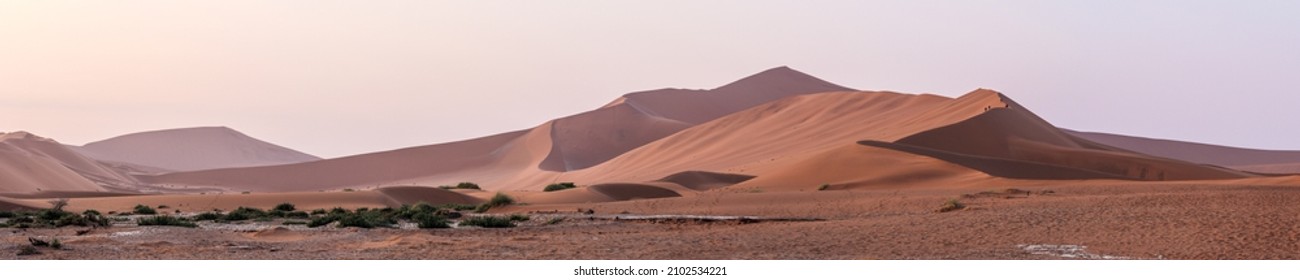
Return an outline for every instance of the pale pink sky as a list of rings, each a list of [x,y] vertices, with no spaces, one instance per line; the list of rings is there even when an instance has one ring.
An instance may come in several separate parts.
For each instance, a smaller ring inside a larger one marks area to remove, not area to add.
[[[75,145],[130,132],[196,126],[228,126],[262,139],[325,157],[338,156],[463,139],[530,127],[551,119],[597,107],[627,92],[667,87],[710,88],[771,67],[785,65],[848,87],[956,96],[981,86],[1002,91],[1060,127],[1260,148],[1300,149],[1300,78],[1300,1],[1285,1],[757,1],[458,1],[0,1],[0,131],[25,130]]]

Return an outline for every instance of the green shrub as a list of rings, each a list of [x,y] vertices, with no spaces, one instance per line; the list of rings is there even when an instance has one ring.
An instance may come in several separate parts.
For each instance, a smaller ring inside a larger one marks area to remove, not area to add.
[[[466,204],[445,204],[440,206],[440,208],[442,208],[459,211],[463,211],[474,210],[477,206],[478,205]]]
[[[172,226],[194,228],[198,226],[188,219],[171,216],[154,216],[152,217],[141,218],[136,221],[139,226]]]
[[[301,219],[305,219],[310,218],[310,214],[306,212],[300,211],[294,211],[286,213],[285,217],[288,218]]]
[[[475,208],[474,211],[476,213],[485,213],[492,208],[492,205],[485,203],[484,203]]]
[[[273,209],[273,210],[268,211],[266,215],[268,217],[282,218],[287,216],[289,212],[278,210]]]
[[[267,212],[257,208],[244,207],[240,207],[226,214],[223,220],[228,221],[239,221],[253,219],[263,218],[267,216]]]
[[[451,228],[448,220],[442,216],[434,214],[428,213],[419,213],[412,217],[412,220],[417,223],[418,227],[423,229],[438,228]]]
[[[459,225],[464,226],[474,226],[486,228],[504,228],[515,227],[514,223],[509,217],[491,216],[477,216],[467,218],[461,221]]]
[[[12,218],[16,216],[16,215],[14,212],[10,211],[0,211],[0,218]]]
[[[315,209],[310,212],[310,215],[323,215],[327,213],[326,210],[322,209]]]
[[[49,243],[50,248],[57,249],[61,249],[64,247],[63,246],[59,239],[55,238]]]
[[[61,218],[55,222],[54,226],[58,227],[71,226],[88,226],[92,224],[87,220],[84,216],[78,215],[68,215]]]
[[[576,188],[577,187],[574,183],[570,182],[565,182],[561,183],[551,184],[544,188],[544,192],[560,191],[561,190]]]
[[[528,215],[520,214],[513,214],[508,217],[512,221],[527,221],[531,219]]]
[[[314,218],[310,220],[307,224],[307,226],[313,228],[322,226],[327,225],[336,221],[339,217],[330,215],[328,216],[323,216]]]
[[[136,205],[133,210],[134,215],[135,214],[142,215],[155,215],[158,213],[154,209],[148,206],[142,205]]]
[[[192,218],[197,221],[218,220],[220,220],[224,218],[222,214],[214,212],[205,212],[193,216]]]
[[[278,210],[286,212],[292,212],[296,210],[295,205],[288,203],[282,203],[277,205],[272,209],[274,210]]]
[[[513,204],[515,202],[513,198],[504,194],[500,193],[496,193],[487,203],[493,207],[497,207],[502,206]]]
[[[475,183],[469,182],[461,182],[454,186],[450,186],[446,185],[442,186],[439,186],[439,188],[446,189],[468,189],[481,190],[481,187]]]
[[[364,213],[356,213],[343,216],[338,219],[338,227],[342,228],[349,227],[369,228],[380,227],[391,227],[395,222],[375,212],[366,212]]]

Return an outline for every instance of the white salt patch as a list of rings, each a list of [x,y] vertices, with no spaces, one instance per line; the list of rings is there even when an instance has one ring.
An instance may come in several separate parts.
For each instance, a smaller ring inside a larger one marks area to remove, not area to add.
[[[1090,253],[1086,251],[1087,246],[1079,245],[1064,245],[1042,244],[1019,244],[1018,247],[1029,253],[1037,255],[1047,255],[1066,258],[1091,259],[1094,260],[1116,260],[1131,259],[1127,257],[1104,255]]]

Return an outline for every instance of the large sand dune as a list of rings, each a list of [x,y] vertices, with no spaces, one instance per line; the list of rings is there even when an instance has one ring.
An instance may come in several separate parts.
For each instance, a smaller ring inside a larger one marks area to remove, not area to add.
[[[1250,171],[1272,173],[1300,173],[1300,151],[1265,150],[1231,147],[1172,140],[1148,138],[1105,133],[1089,132],[1066,131],[1076,136],[1100,143],[1150,155],[1193,162],[1215,165]]]
[[[130,134],[90,143],[75,149],[90,157],[104,161],[127,163],[176,171],[188,171],[209,169],[287,164],[319,160],[320,158],[253,138],[232,129],[224,127],[199,127],[143,132]]]
[[[779,67],[756,74],[712,90],[666,90],[632,93],[595,110],[547,122],[533,129],[462,141],[289,165],[182,172],[142,177],[145,181],[159,184],[227,187],[244,190],[267,191],[294,191],[403,184],[432,185],[469,181],[477,182],[490,189],[539,189],[549,183],[568,179],[561,172],[583,169],[603,163],[626,152],[706,121],[776,99],[831,90],[847,89],[785,67]]]
[[[103,192],[109,191],[109,187],[120,189],[128,189],[136,182],[133,178],[73,151],[53,140],[41,137],[25,132],[0,133],[0,193],[30,193],[50,191]]]

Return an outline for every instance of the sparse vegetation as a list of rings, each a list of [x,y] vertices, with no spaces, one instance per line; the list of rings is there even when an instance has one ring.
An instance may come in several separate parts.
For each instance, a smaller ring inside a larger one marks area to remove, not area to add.
[[[476,213],[484,213],[493,208],[512,204],[514,203],[514,199],[502,193],[496,193],[489,201],[485,203],[478,206],[475,210]]]
[[[937,212],[947,212],[964,209],[966,206],[956,199],[950,199],[945,202]]]
[[[486,228],[504,228],[515,227],[514,221],[507,217],[495,216],[477,216],[464,219],[460,223],[461,226],[474,226]]]
[[[262,218],[267,216],[269,214],[263,210],[256,208],[244,207],[240,207],[226,214],[221,220],[226,221],[238,221]]]
[[[570,182],[563,182],[561,183],[551,184],[545,187],[543,191],[546,192],[560,191],[561,190],[576,188],[577,187],[574,183]]]
[[[508,217],[512,221],[527,221],[531,219],[528,215],[520,214],[513,214]]]
[[[286,203],[282,203],[277,205],[272,209],[286,212],[292,212],[296,210],[295,206],[294,204]]]
[[[171,216],[154,216],[137,219],[137,224],[140,226],[172,226],[194,228],[198,226],[189,219]]]
[[[142,205],[136,205],[133,209],[132,213],[139,215],[156,215],[157,213],[158,212],[154,209],[148,206]]]
[[[448,185],[439,186],[439,188],[444,189],[466,189],[481,190],[481,188],[478,184],[470,182],[461,182],[456,185],[452,186]]]
[[[34,211],[20,211],[6,212],[7,223],[0,224],[0,227],[29,228],[42,228],[72,226],[105,227],[111,225],[111,221],[102,215],[97,211],[92,210],[84,211],[82,215],[62,210],[63,207],[67,205],[65,200],[51,201],[53,208]]]
[[[205,212],[193,216],[192,218],[196,221],[221,220],[225,217],[221,214],[216,212]]]
[[[292,211],[294,212],[289,212],[284,215],[285,218],[304,219],[310,218],[311,215],[309,213],[301,211]]]
[[[418,227],[423,229],[438,228],[451,228],[448,219],[435,213],[420,213],[413,216],[411,220],[418,224],[417,225]]]
[[[509,205],[515,203],[513,198],[502,193],[497,193],[486,203],[493,207],[497,207]]]

